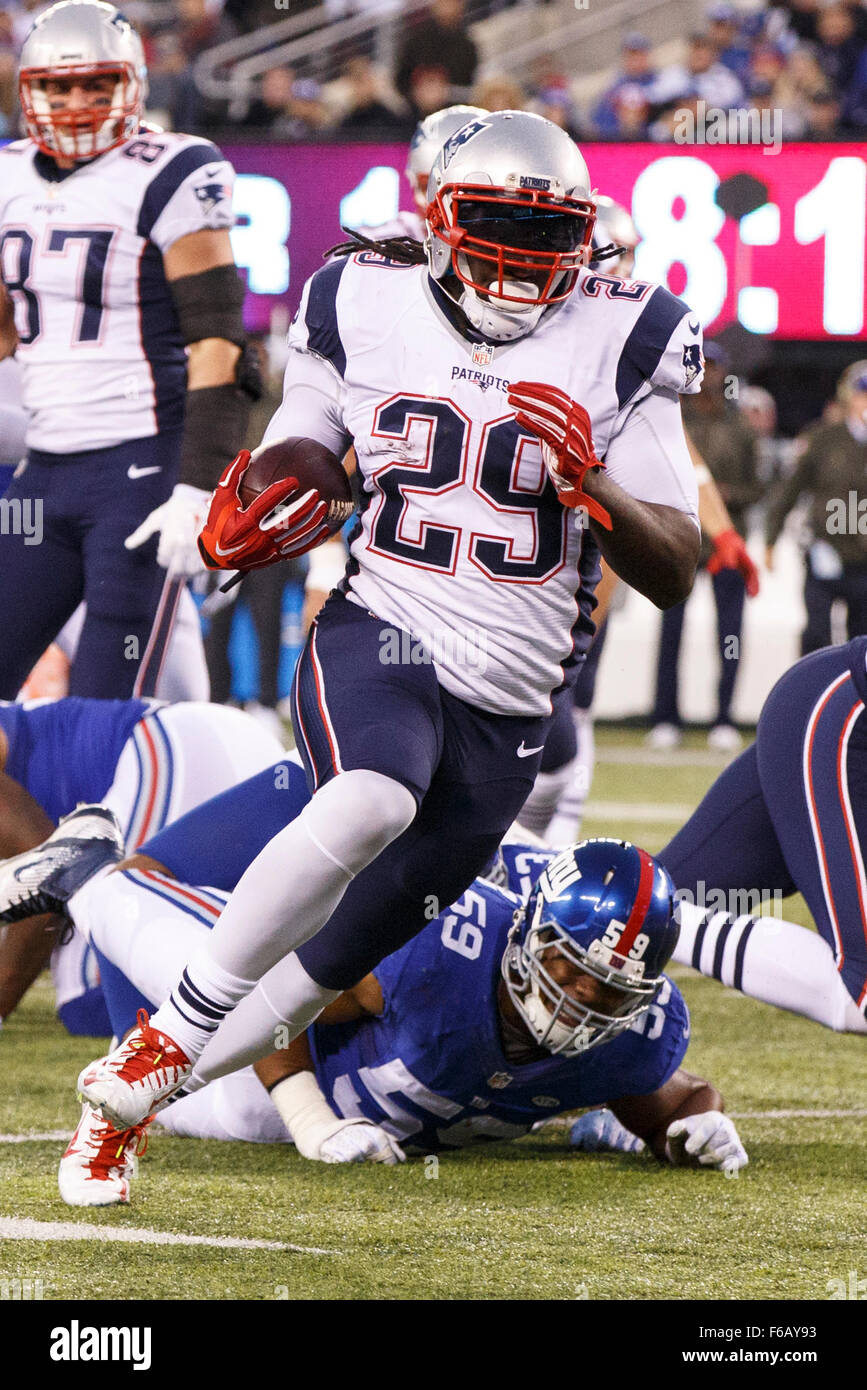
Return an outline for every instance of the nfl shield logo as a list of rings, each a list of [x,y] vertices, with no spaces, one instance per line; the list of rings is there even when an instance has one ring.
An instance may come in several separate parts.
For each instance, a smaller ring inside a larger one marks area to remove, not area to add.
[[[485,366],[489,365],[492,359],[493,349],[490,345],[483,343],[473,345],[472,352],[472,360],[475,365],[481,366]]]

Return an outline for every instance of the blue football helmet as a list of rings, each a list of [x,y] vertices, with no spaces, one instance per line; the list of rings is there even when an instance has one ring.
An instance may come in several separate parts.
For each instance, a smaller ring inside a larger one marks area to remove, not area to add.
[[[674,886],[668,872],[646,853],[629,842],[597,837],[568,848],[551,861],[539,878],[524,909],[517,912],[500,969],[511,1000],[538,1044],[554,1054],[575,1056],[607,1042],[626,1029],[648,1008],[665,982],[662,973],[676,945],[679,929],[674,917]],[[609,1013],[589,1007],[570,997],[549,971],[553,955],[559,955],[616,993]]]

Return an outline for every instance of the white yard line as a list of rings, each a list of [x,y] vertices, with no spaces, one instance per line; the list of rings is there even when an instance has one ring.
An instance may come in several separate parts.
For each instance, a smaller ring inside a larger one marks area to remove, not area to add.
[[[318,1256],[339,1255],[338,1251],[281,1242],[223,1236],[215,1238],[136,1228],[124,1228],[72,1222],[45,1222],[0,1216],[0,1238],[15,1240],[46,1241],[87,1241],[133,1243],[163,1246],[202,1246],[221,1249],[267,1250],[281,1252],[292,1252]]]
[[[59,1142],[63,1140],[68,1141],[72,1133],[71,1129],[60,1131],[35,1132],[20,1134],[0,1134],[0,1144],[11,1144],[33,1142]]]
[[[677,749],[669,751],[657,751],[647,748],[628,746],[610,746],[597,743],[595,751],[596,761],[600,763],[621,764],[633,764],[664,767],[687,766],[713,767],[722,771],[735,755],[723,754],[705,749]],[[743,746],[747,746],[747,740]]]
[[[679,823],[686,820],[694,811],[694,805],[685,803],[659,803],[591,800],[587,803],[584,814],[586,818],[639,822],[672,822]]]

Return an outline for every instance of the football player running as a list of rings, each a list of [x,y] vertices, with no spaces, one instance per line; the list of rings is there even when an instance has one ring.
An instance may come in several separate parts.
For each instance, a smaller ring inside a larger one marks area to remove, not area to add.
[[[223,915],[152,1020],[117,1050],[84,1070],[80,1087],[90,1103],[123,1130],[141,1122],[182,1086],[198,1088],[192,1069],[208,1045],[211,1078],[271,1051],[275,1023],[297,1036],[328,1003],[424,927],[431,902],[455,902],[489,860],[533,784],[564,659],[589,643],[600,549],[620,575],[661,607],[680,601],[692,587],[699,542],[694,483],[676,396],[701,385],[701,345],[687,306],[662,287],[640,283],[617,295],[586,268],[595,214],[586,164],[569,136],[543,119],[520,111],[475,117],[446,142],[430,176],[426,247],[408,247],[402,260],[364,250],[328,264],[308,281],[291,333],[284,399],[265,440],[307,435],[341,456],[354,441],[364,500],[345,579],[317,617],[295,675],[294,724],[313,796],[300,815],[276,835],[244,874]],[[318,528],[327,503],[302,497],[293,479],[272,485],[245,513],[237,492],[249,455],[241,454],[216,490],[199,544],[211,563],[243,568],[280,559]]]
[[[19,535],[0,535],[3,599],[0,609],[0,697],[14,699],[34,663],[84,598],[88,613],[71,673],[70,694],[124,698],[134,694],[163,589],[176,600],[183,576],[201,569],[194,541],[210,487],[243,441],[250,399],[237,380],[256,393],[241,364],[243,291],[231,250],[233,170],[211,142],[142,126],[147,76],[140,38],[115,7],[97,0],[62,0],[39,16],[21,47],[20,98],[28,135],[0,150],[0,300],[0,354],[17,348],[28,415],[26,469],[13,481],[7,498],[36,499],[44,512],[42,544],[36,546]],[[9,331],[9,302],[14,306],[15,332]]]

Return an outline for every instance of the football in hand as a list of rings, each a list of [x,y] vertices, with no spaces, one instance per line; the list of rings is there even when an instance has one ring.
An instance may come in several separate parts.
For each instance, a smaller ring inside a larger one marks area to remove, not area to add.
[[[300,493],[315,489],[328,504],[327,523],[332,534],[338,532],[351,515],[354,506],[348,477],[336,455],[318,442],[302,437],[291,437],[273,442],[255,451],[240,484],[238,497],[245,509],[270,485],[289,477],[297,477]]]

